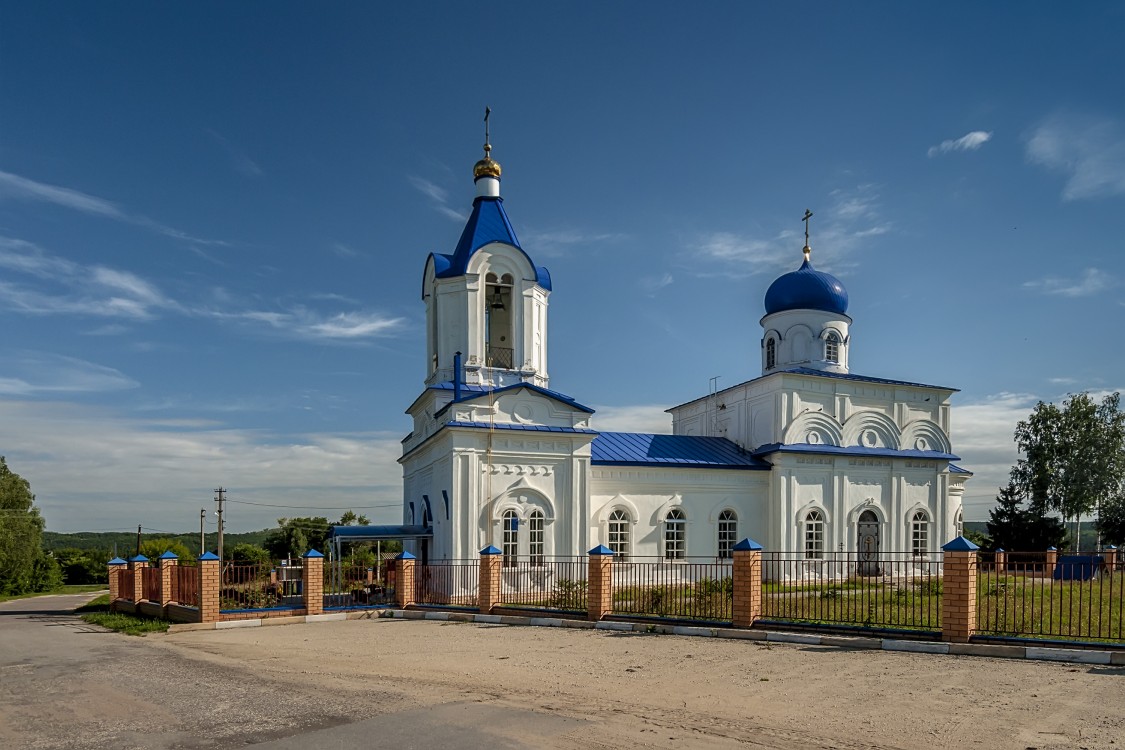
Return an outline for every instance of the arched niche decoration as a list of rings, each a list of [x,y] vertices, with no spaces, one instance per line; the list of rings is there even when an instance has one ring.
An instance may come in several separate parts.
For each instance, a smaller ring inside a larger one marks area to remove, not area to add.
[[[951,453],[951,445],[948,437],[939,425],[932,421],[923,419],[919,419],[910,423],[902,430],[901,445],[902,449],[909,450],[935,451],[943,453]]]
[[[820,411],[802,413],[787,428],[784,437],[784,444],[818,444],[838,447],[844,445],[841,425],[832,417]]]
[[[842,430],[842,445],[847,446],[857,446],[869,448],[886,448],[896,450],[902,445],[901,431],[893,419],[882,413],[871,411],[861,411],[854,414],[845,421]]]

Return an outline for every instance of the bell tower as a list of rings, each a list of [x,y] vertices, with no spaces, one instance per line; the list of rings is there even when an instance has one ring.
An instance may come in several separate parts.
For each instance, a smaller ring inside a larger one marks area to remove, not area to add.
[[[548,387],[546,346],[548,298],[552,287],[548,269],[536,266],[520,244],[505,211],[500,193],[501,165],[492,158],[488,127],[490,110],[486,109],[484,157],[473,166],[476,194],[470,216],[453,254],[431,253],[425,264],[422,293],[427,319],[427,386],[460,379],[461,384],[500,387],[525,381],[541,387]],[[455,354],[461,353],[462,374],[455,374]]]

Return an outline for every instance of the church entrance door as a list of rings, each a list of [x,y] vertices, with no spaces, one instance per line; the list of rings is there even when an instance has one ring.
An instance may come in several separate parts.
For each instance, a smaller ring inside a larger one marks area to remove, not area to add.
[[[879,560],[880,544],[880,525],[876,514],[870,510],[865,510],[858,518],[857,531],[858,575],[867,576],[875,576],[880,574]]]

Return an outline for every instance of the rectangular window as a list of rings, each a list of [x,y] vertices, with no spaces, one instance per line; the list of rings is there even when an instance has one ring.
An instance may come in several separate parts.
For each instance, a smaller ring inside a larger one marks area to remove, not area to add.
[[[823,559],[824,555],[824,525],[822,520],[806,520],[805,527],[805,557],[811,559]]]
[[[530,517],[528,525],[529,533],[529,553],[532,565],[542,565],[544,561],[544,516],[540,513],[536,512]]]
[[[928,524],[924,521],[915,521],[912,525],[912,533],[911,548],[914,555],[918,556],[927,554],[928,550]]]
[[[737,529],[737,522],[732,513],[728,511],[724,511],[720,516],[718,526],[718,557],[722,559],[729,559],[733,557],[733,549],[736,543]]]
[[[514,566],[518,552],[518,518],[513,510],[504,514],[503,523],[503,543],[502,550],[505,566]]]

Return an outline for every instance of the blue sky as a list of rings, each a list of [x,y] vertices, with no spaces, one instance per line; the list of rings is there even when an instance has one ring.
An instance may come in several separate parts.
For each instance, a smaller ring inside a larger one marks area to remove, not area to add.
[[[597,408],[601,429],[668,430],[664,408],[704,394],[713,375],[726,387],[758,375],[761,301],[772,278],[799,265],[803,210],[812,208],[813,262],[843,279],[851,295],[852,372],[956,386],[953,446],[976,476],[968,488],[967,518],[981,518],[1015,457],[1011,429],[1038,401],[1125,385],[1120,327],[1125,318],[1125,7],[1118,3],[724,3],[705,6],[648,2],[595,4],[6,3],[0,13],[0,452],[32,485],[51,530],[191,530],[219,484],[230,488],[229,529],[263,528],[278,517],[361,508],[376,520],[395,520],[400,499],[399,441],[410,429],[403,411],[420,390],[425,366],[420,274],[428,251],[452,251],[472,201],[471,166],[481,155],[483,108],[491,105],[494,155],[503,165],[505,206],[525,249],[552,272],[549,366],[553,387]]]

